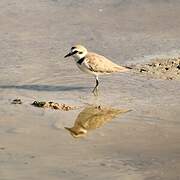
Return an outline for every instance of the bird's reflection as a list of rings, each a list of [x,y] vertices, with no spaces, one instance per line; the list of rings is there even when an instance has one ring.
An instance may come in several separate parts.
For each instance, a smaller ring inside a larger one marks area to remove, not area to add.
[[[123,109],[118,109],[106,107],[96,106],[88,106],[80,112],[76,119],[73,127],[69,128],[70,127],[65,127],[71,134],[74,137],[80,137],[85,136],[88,132],[90,130],[95,129],[100,127],[107,122],[110,121],[118,115],[129,111],[131,110]]]

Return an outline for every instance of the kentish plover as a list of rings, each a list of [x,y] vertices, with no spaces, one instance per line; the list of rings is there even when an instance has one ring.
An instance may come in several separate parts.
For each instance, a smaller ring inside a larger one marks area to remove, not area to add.
[[[69,128],[70,127],[65,127],[71,134],[74,137],[81,137],[85,136],[88,132],[88,131],[99,128],[105,124],[106,123],[110,121],[117,116],[118,116],[127,112],[131,111],[132,110],[124,109],[117,109],[109,107],[95,106],[87,106],[79,113],[74,123],[73,127]]]
[[[73,57],[79,69],[88,74],[95,76],[96,82],[96,84],[92,92],[95,94],[97,94],[98,86],[99,84],[98,75],[105,74],[109,74],[115,72],[125,72],[129,70],[129,68],[121,66],[118,65],[110,61],[110,60],[103,56],[95,53],[93,52],[88,52],[86,48],[84,46],[80,45],[77,45],[73,46],[68,54],[63,57],[65,58],[70,56],[74,56]]]

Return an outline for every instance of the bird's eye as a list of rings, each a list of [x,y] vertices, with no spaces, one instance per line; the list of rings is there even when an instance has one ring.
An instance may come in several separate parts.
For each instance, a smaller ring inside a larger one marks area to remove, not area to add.
[[[76,50],[72,52],[74,53],[72,54],[75,54],[79,52]]]
[[[78,134],[80,135],[81,134],[85,134],[84,131],[79,131]]]
[[[83,52],[79,52],[79,54],[83,54]]]

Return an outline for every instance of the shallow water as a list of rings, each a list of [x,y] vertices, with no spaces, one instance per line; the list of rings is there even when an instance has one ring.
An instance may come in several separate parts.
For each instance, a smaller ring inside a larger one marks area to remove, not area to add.
[[[69,128],[70,127],[65,127],[65,129],[67,129],[73,137],[83,137],[87,135],[88,131],[99,128],[105,124],[105,123],[109,122],[114,118],[119,115],[127,112],[131,110],[125,109],[117,109],[109,107],[104,107],[100,105],[98,107],[97,105],[95,106],[90,105],[86,107],[80,112],[75,120],[73,127]]]
[[[64,60],[63,57],[74,43],[81,43],[91,50],[107,56],[115,62],[122,65],[149,61],[146,57],[166,53],[177,52],[180,47],[179,36],[180,30],[179,13],[180,6],[179,1],[165,1],[161,0],[155,1],[146,0],[142,1],[104,1],[100,3],[95,0],[90,2],[72,1],[52,1],[48,0],[40,1],[1,0],[0,4],[2,25],[0,31],[0,131],[0,180],[39,179],[49,180],[64,179],[92,179],[92,175],[97,180],[107,179],[140,180],[176,180],[180,178],[180,133],[179,129],[180,123],[180,90],[179,81],[170,81],[155,79],[151,79],[130,73],[113,75],[100,77],[100,96],[94,97],[91,92],[95,82],[93,78],[85,75],[79,71],[72,60]],[[63,127],[72,127],[76,118],[82,109],[73,110],[68,112],[37,108],[30,105],[34,100],[43,101],[51,101],[78,106],[87,106],[87,104],[107,106],[117,109],[131,109],[132,111],[124,114],[90,133],[85,138],[73,139]],[[10,102],[17,97],[24,103],[15,105]]]

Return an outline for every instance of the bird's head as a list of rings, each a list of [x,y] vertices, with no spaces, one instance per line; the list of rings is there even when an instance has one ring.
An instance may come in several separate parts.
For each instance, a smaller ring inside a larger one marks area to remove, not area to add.
[[[87,134],[87,130],[83,128],[80,127],[76,128],[74,127],[70,128],[66,127],[64,128],[69,131],[72,136],[76,138],[85,136]]]
[[[70,50],[70,51],[66,56],[65,54],[64,58],[72,56],[76,59],[80,59],[86,56],[87,52],[87,50],[84,46],[80,45],[77,45],[73,46]]]

